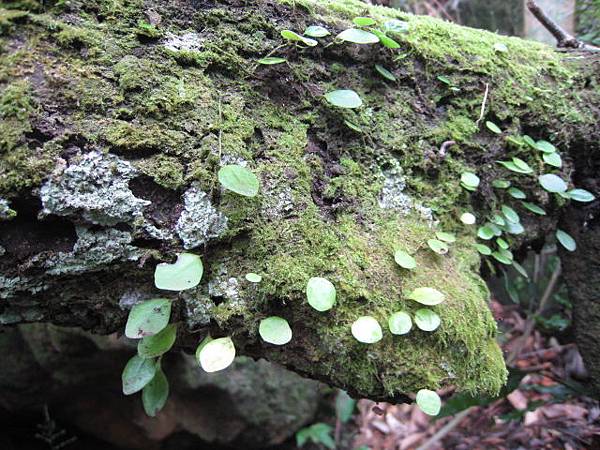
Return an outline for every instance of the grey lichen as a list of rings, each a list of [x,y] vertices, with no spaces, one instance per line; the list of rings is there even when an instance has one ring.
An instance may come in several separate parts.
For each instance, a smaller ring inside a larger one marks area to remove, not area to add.
[[[167,33],[166,37],[162,44],[168,50],[176,52],[179,51],[201,51],[203,44],[203,38],[198,34],[193,32],[189,32],[181,35],[177,35],[172,33]]]
[[[211,318],[211,311],[215,305],[209,297],[201,293],[202,289],[198,288],[192,290],[188,290],[181,292],[180,296],[183,300],[186,311],[185,317],[187,326],[190,330],[194,330],[204,326],[209,325]]]
[[[81,217],[92,223],[107,226],[111,226],[120,223],[129,223],[142,216],[142,210],[151,202],[135,197],[130,189],[128,183],[137,173],[136,169],[128,162],[122,160],[114,155],[93,151],[80,157],[78,161],[66,167],[58,167],[47,182],[41,187],[40,192],[43,208],[42,215],[54,214],[64,216]]]
[[[61,252],[46,260],[47,274],[53,275],[87,273],[103,268],[116,261],[137,261],[142,255],[142,251],[131,245],[132,237],[129,232],[112,229],[93,231],[86,227],[80,226],[75,228],[78,238],[72,252]]]
[[[184,209],[179,218],[175,228],[177,233],[183,242],[186,249],[191,249],[202,245],[211,239],[221,236],[227,230],[227,218],[212,205],[206,193],[200,190],[198,186],[193,186],[184,193]]]
[[[240,301],[239,284],[238,280],[234,277],[229,276],[226,266],[223,264],[218,265],[208,283],[209,295],[212,297],[222,298],[227,301],[236,303]]]

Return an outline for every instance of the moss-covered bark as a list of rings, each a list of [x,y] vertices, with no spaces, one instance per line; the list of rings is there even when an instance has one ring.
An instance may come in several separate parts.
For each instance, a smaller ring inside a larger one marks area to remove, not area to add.
[[[185,248],[202,254],[207,273],[200,288],[180,294],[176,314],[188,327],[180,340],[191,347],[210,329],[213,334],[231,334],[241,354],[262,356],[366,397],[391,399],[422,388],[452,384],[473,392],[497,392],[506,377],[503,359],[495,340],[496,327],[486,304],[488,292],[478,273],[479,257],[472,245],[476,232],[457,221],[462,212],[473,209],[481,220],[504,203],[516,203],[502,191],[493,191],[491,181],[500,177],[510,179],[550,213],[542,219],[522,213],[526,234],[508,236],[515,249],[553,229],[559,205],[537,188],[535,178],[510,175],[494,162],[509,155],[524,158],[538,172],[544,170],[540,155],[508,138],[525,134],[552,141],[563,150],[565,179],[573,174],[568,152],[598,152],[598,63],[577,54],[558,54],[546,46],[350,1],[212,2],[204,1],[78,0],[42,6],[35,1],[5,3],[0,12],[1,47],[0,98],[0,198],[0,270],[1,324],[40,321],[82,326],[104,334],[121,328],[129,306],[156,293],[152,285],[153,266]],[[255,62],[282,44],[281,29],[302,32],[307,25],[322,24],[337,34],[357,15],[369,15],[381,23],[394,18],[408,22],[408,33],[393,34],[401,49],[331,43],[330,37],[310,49],[288,44],[275,52],[289,63],[263,67]],[[383,323],[396,310],[416,311],[418,305],[405,297],[412,288],[426,285],[444,291],[448,301],[434,308],[442,317],[442,326],[434,333],[415,331],[399,338],[386,332],[382,342],[369,346],[357,343],[350,334],[350,323],[368,313]],[[260,196],[251,200],[220,189],[215,175],[221,163],[247,164],[261,179]],[[311,276],[327,276],[338,288],[338,304],[331,312],[318,314],[305,303],[304,287]],[[257,335],[257,321],[273,313],[289,319],[296,337],[283,349],[265,345]],[[356,111],[341,111],[325,103],[322,93],[338,88],[351,88],[360,94],[366,106]],[[439,230],[456,232],[458,241],[444,257],[431,253],[425,242]],[[400,247],[416,255],[418,270],[404,272],[394,263],[393,252]],[[469,168],[483,179],[478,193],[471,195],[459,186],[460,174]],[[487,83],[486,117],[505,131],[497,136],[476,123]],[[385,81],[373,68],[376,63],[390,69],[398,81]],[[244,281],[246,272],[261,272],[264,281],[257,285]],[[438,147],[449,139],[457,142],[441,158]],[[493,48],[499,41],[508,47],[506,54]]]

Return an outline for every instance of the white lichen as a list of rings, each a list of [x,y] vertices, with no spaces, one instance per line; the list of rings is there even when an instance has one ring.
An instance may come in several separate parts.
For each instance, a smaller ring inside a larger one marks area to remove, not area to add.
[[[181,35],[177,35],[169,32],[166,36],[162,43],[165,48],[172,51],[200,51],[203,47],[203,39],[198,33],[190,32]]]
[[[213,274],[208,283],[208,289],[210,297],[221,298],[231,303],[235,304],[241,301],[239,289],[239,281],[234,277],[230,277],[224,264],[219,264]]]
[[[184,248],[191,249],[202,245],[212,239],[217,238],[223,234],[227,228],[227,218],[212,205],[208,196],[205,192],[201,191],[197,186],[193,186],[184,193],[184,209],[177,222],[175,229],[177,233],[183,242]]]
[[[82,156],[77,162],[66,167],[58,167],[50,178],[40,189],[40,196],[43,206],[42,215],[54,214],[61,216],[71,216],[80,217],[92,223],[107,226],[111,226],[120,223],[129,223],[142,216],[143,208],[151,202],[135,197],[129,187],[128,183],[137,173],[136,169],[128,162],[120,159],[114,155],[93,151]]]

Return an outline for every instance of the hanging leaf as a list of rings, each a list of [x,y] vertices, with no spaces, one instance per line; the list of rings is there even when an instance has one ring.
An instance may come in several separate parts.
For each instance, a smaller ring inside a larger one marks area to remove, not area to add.
[[[156,415],[165,405],[169,395],[169,386],[167,378],[161,368],[159,366],[152,380],[143,388],[142,395],[142,401],[144,409],[147,415],[154,418]]]
[[[561,168],[562,166],[562,161],[560,155],[557,153],[544,153],[542,156],[544,162],[549,165],[554,167]]]
[[[476,218],[472,213],[466,212],[460,216],[460,221],[465,224],[468,225],[472,225],[476,223]]]
[[[339,421],[343,423],[347,423],[351,419],[357,402],[348,395],[346,391],[339,389],[335,401],[336,416]]]
[[[260,283],[262,280],[262,276],[258,274],[254,273],[248,273],[245,275],[245,279],[250,282],[253,283]]]
[[[391,333],[395,335],[403,335],[409,333],[412,327],[412,321],[410,316],[407,312],[399,311],[401,312],[396,312],[391,315],[388,320],[388,326]]]
[[[352,109],[359,108],[363,104],[362,100],[356,92],[352,90],[347,90],[336,90],[326,93],[325,97],[328,102],[333,105],[342,108]]]
[[[557,193],[566,192],[567,188],[567,184],[561,178],[556,175],[552,174],[547,174],[539,176],[538,180],[541,186],[547,191],[553,193]]]
[[[568,190],[567,194],[569,198],[575,201],[582,202],[590,202],[594,200],[595,200],[595,196],[593,194],[586,190],[582,189],[573,189],[569,191]]]
[[[258,60],[256,61],[260,64],[265,65],[272,65],[279,64],[287,62],[288,61],[284,58],[280,57],[266,57]]]
[[[368,316],[359,317],[352,325],[351,330],[352,334],[358,342],[370,344],[375,343],[381,340],[383,336],[381,327],[375,318]]]
[[[396,77],[388,70],[384,67],[376,63],[375,67],[376,71],[382,76],[390,81],[396,81]]]
[[[446,243],[436,239],[429,239],[427,242],[428,246],[436,253],[440,254],[441,255],[447,254],[449,250],[448,246]]]
[[[507,257],[508,256],[500,252],[496,251],[497,252],[492,252],[492,257],[498,261],[503,264],[510,265],[512,264],[512,259]]]
[[[406,252],[401,250],[397,250],[394,255],[394,258],[397,264],[403,268],[410,270],[416,268],[416,262],[414,258]]]
[[[491,255],[492,254],[492,250],[486,245],[482,244],[473,244],[474,246],[480,254],[487,256]]]
[[[167,299],[150,299],[134,306],[129,313],[125,330],[125,334],[128,338],[137,339],[157,334],[166,327],[169,321],[171,312],[171,301]]]
[[[377,22],[373,19],[368,17],[357,17],[353,19],[353,23],[358,26],[362,26],[360,27],[375,25],[376,23]]]
[[[513,260],[512,264],[516,271],[522,276],[527,279],[529,279],[529,276],[527,272],[523,266],[518,263],[518,262]]]
[[[432,416],[436,416],[439,414],[441,407],[441,400],[439,396],[436,392],[426,389],[422,389],[417,392],[416,398],[416,402],[419,408],[426,414]]]
[[[434,331],[438,328],[441,323],[441,320],[438,314],[433,311],[429,309],[422,308],[416,311],[414,318],[414,322],[418,328],[424,331],[430,332]]]
[[[173,291],[181,291],[196,287],[199,283],[203,274],[203,265],[199,256],[189,253],[183,253],[178,255],[176,262],[172,264],[165,263],[161,263],[156,266],[154,275],[155,285],[158,289]]]
[[[259,327],[259,334],[264,341],[275,345],[283,345],[291,341],[292,337],[292,331],[287,320],[277,316],[274,316],[261,320]]]
[[[524,206],[523,207],[532,212],[539,215],[546,215],[546,212],[540,207],[532,203],[523,201],[520,203]]]
[[[370,32],[363,30],[354,28],[350,28],[345,30],[338,34],[336,38],[344,41],[353,43],[358,44],[372,44],[380,42],[380,39],[374,34]]]
[[[336,299],[336,290],[333,284],[325,278],[317,277],[309,278],[306,289],[307,298],[309,305],[318,311],[322,312],[330,309],[334,306]]]
[[[137,351],[139,356],[146,359],[160,356],[171,349],[176,339],[177,333],[177,328],[176,324],[169,324],[160,332],[154,335],[145,337],[141,340],[138,343]]]
[[[258,194],[260,184],[258,179],[255,174],[248,169],[242,166],[233,164],[234,165],[226,165],[220,168],[218,172],[218,179],[223,187],[240,195],[248,197],[254,197]]]
[[[554,145],[546,141],[542,140],[535,142],[535,148],[545,153],[555,153],[556,149]]]
[[[413,290],[407,297],[415,301],[424,305],[432,306],[437,305],[445,301],[445,295],[441,292],[436,289],[428,287],[421,287]]]
[[[304,32],[304,35],[314,38],[319,38],[327,36],[331,34],[327,29],[321,26],[315,25],[311,25],[313,26],[308,26]]]
[[[508,194],[514,198],[519,199],[524,199],[526,198],[526,194],[521,190],[517,188],[513,187],[512,187],[507,190]]]
[[[560,229],[557,229],[556,233],[556,237],[559,243],[567,250],[571,252],[572,252],[576,250],[576,242],[573,237],[566,232]]]
[[[202,369],[209,373],[223,370],[232,364],[235,358],[236,351],[233,342],[230,337],[226,337],[214,339],[207,337],[199,346],[196,351],[196,357]]]
[[[122,375],[122,390],[125,395],[130,395],[141,390],[154,378],[156,371],[156,362],[151,359],[145,359],[135,355],[129,360],[124,369]]]
[[[480,183],[480,179],[479,178],[476,174],[469,172],[464,172],[461,176],[461,184],[465,189],[473,191],[478,187]]]
[[[501,134],[502,132],[502,130],[494,123],[490,121],[486,121],[486,127],[491,131],[496,134]]]
[[[452,233],[445,232],[441,231],[437,231],[439,232],[436,232],[436,237],[440,240],[448,243],[452,243],[456,242],[456,236]]]
[[[502,213],[507,220],[513,223],[519,223],[520,221],[519,215],[517,213],[514,209],[507,205],[502,205],[501,208]]]
[[[282,31],[281,32],[281,36],[285,39],[292,41],[300,42],[308,46],[312,47],[317,45],[318,43],[316,40],[304,37],[290,30],[284,30]]]

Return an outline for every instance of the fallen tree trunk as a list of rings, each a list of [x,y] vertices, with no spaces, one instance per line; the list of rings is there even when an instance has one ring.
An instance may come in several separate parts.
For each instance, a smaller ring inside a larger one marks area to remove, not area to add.
[[[496,326],[486,304],[488,292],[479,274],[480,256],[474,248],[476,229],[457,220],[464,211],[473,211],[481,224],[505,203],[520,211],[524,231],[504,232],[514,252],[540,240],[555,228],[562,203],[539,187],[536,177],[511,174],[495,162],[519,156],[538,174],[549,171],[539,152],[522,144],[522,135],[552,141],[563,153],[563,169],[553,171],[579,186],[598,193],[593,165],[599,150],[598,111],[598,57],[577,53],[557,53],[546,46],[350,1],[296,2],[94,0],[43,5],[31,0],[13,2],[0,11],[1,48],[0,145],[0,323],[7,326],[34,321],[80,327],[104,334],[122,329],[129,307],[144,299],[166,295],[152,286],[154,266],[184,250],[202,255],[206,273],[200,287],[172,296],[182,346],[193,350],[205,334],[231,335],[240,354],[266,358],[369,399],[403,400],[408,392],[452,384],[471,392],[497,392],[506,379],[503,359],[495,340]],[[427,285],[446,293],[446,303],[435,307],[443,322],[434,334],[416,330],[405,336],[386,335],[382,341],[370,346],[354,341],[349,327],[360,315],[373,315],[383,324],[394,311],[416,312],[421,306],[406,297],[411,290]],[[399,48],[334,42],[330,35],[314,47],[283,41],[279,32],[286,29],[301,33],[307,25],[320,24],[335,34],[349,27],[354,16],[370,16],[388,27]],[[222,164],[244,164],[260,177],[260,196],[248,199],[220,188],[215,174]],[[326,276],[337,288],[337,306],[325,314],[308,307],[304,292],[308,278]],[[292,342],[280,348],[262,342],[256,333],[259,320],[272,314],[287,318],[295,334]],[[509,179],[549,213],[536,217],[491,182]],[[364,101],[360,109],[338,109],[324,101],[323,94],[334,89],[353,89]],[[426,242],[441,230],[458,234],[447,255],[432,253]],[[415,254],[417,270],[402,270],[393,260],[397,248]],[[460,187],[460,176],[466,171],[476,172],[482,181],[474,194]],[[262,56],[286,57],[287,64],[262,65],[256,62]],[[244,280],[247,272],[261,273],[263,281],[257,285]],[[586,233],[576,214],[563,219]],[[499,135],[482,125],[490,120],[503,130]]]

